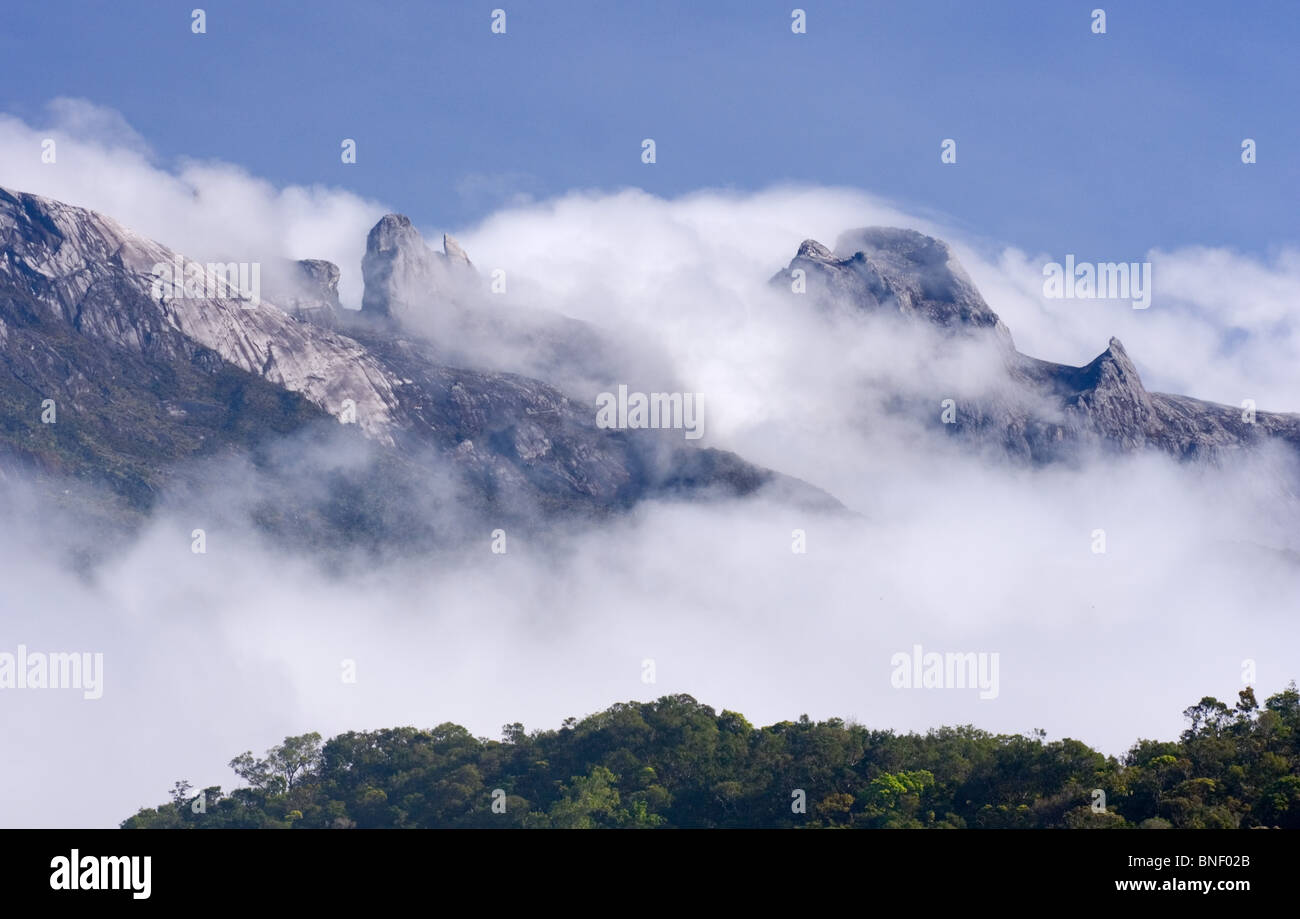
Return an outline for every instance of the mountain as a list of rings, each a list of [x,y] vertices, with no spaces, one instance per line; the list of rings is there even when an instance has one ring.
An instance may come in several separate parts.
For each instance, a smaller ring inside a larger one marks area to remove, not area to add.
[[[272,291],[267,299],[279,305],[292,317],[330,329],[337,329],[343,320],[342,307],[339,299],[338,286],[341,274],[339,267],[331,262],[317,259],[307,259],[283,263],[279,267],[279,271],[270,275],[264,283],[264,288]]]
[[[337,266],[311,260],[267,270],[266,298],[254,299],[249,285],[230,281],[238,266],[198,264],[93,212],[33,195],[0,190],[0,469],[23,469],[55,495],[70,491],[69,482],[107,491],[123,516],[145,513],[168,490],[199,495],[215,458],[240,457],[265,477],[256,518],[281,524],[280,531],[323,530],[332,538],[350,539],[361,522],[370,536],[407,519],[430,487],[430,467],[447,470],[454,483],[449,502],[509,522],[528,514],[604,514],[659,495],[748,495],[766,486],[781,487],[795,500],[834,503],[822,493],[721,451],[695,447],[674,430],[598,430],[591,403],[577,401],[547,382],[516,373],[448,366],[437,347],[402,325],[418,309],[455,308],[458,291],[472,288],[474,268],[453,241],[434,259],[405,218],[385,217],[372,233],[366,260],[366,308],[355,319],[337,305]],[[309,470],[274,447],[288,437],[317,462]],[[181,292],[158,280],[168,268],[187,285]],[[333,457],[350,451],[369,458],[359,465]],[[428,285],[421,297],[397,296]]]
[[[681,391],[684,387],[671,376],[669,360],[641,342],[626,342],[606,331],[558,313],[514,305],[506,294],[506,272],[494,270],[491,282],[481,276],[457,241],[444,234],[442,252],[433,249],[405,215],[388,214],[369,232],[362,270],[365,291],[360,312],[343,312],[346,332],[380,349],[394,337],[419,342],[423,353],[437,363],[488,371],[511,371],[551,382],[580,400],[591,400],[617,380],[637,391]]]
[[[1037,463],[1076,459],[1089,451],[1129,452],[1151,449],[1178,457],[1220,459],[1231,452],[1272,442],[1300,452],[1300,415],[1258,411],[1249,422],[1240,408],[1146,390],[1132,360],[1116,337],[1091,363],[1078,367],[1039,360],[1016,350],[1008,327],[986,303],[946,243],[908,229],[873,227],[842,233],[833,250],[812,239],[803,241],[789,265],[771,280],[795,296],[803,280],[803,294],[817,310],[895,318],[939,331],[942,351],[950,352],[959,341],[981,343],[1003,371],[997,386],[953,400],[953,412],[946,424],[940,410],[941,396],[963,388],[953,372],[951,385],[909,394],[901,381],[892,381],[885,400],[895,408],[981,447],[990,447],[1021,460]]]
[[[444,237],[445,252],[439,253],[429,248],[408,217],[389,213],[370,230],[361,269],[366,282],[362,310],[408,322],[422,318],[426,301],[432,299],[450,302],[477,285],[478,277],[465,253],[450,237]]]
[[[652,497],[749,495],[765,489],[792,503],[838,508],[823,491],[685,439],[680,430],[606,430],[596,427],[593,395],[621,384],[646,392],[681,392],[661,356],[591,325],[502,298],[454,239],[444,236],[440,253],[428,245],[408,218],[391,213],[370,230],[362,268],[365,291],[361,310],[343,309],[338,298],[339,266],[318,259],[250,265],[194,262],[100,214],[33,195],[0,189],[0,482],[20,471],[50,499],[115,525],[137,521],[166,501],[214,515],[241,513],[274,536],[330,545],[433,544],[494,524],[546,526],[562,518],[612,514]],[[1300,451],[1300,415],[1262,412],[1248,420],[1238,408],[1148,390],[1119,340],[1081,368],[1023,355],[945,243],[911,230],[877,227],[845,232],[833,250],[808,239],[773,281],[796,294],[796,308],[877,319],[935,333],[924,374],[871,377],[864,394],[948,437],[1030,463],[1072,462],[1092,452],[1155,450],[1178,457],[1214,459],[1271,442]],[[972,388],[960,379],[963,359],[973,348],[997,370],[993,383]]]
[[[833,251],[812,239],[804,240],[790,265],[773,280],[792,281],[794,270],[804,271],[809,295],[821,306],[840,307],[918,317],[948,330],[988,329],[1010,341],[1009,331],[987,304],[944,242],[912,230],[873,226],[841,234]]]

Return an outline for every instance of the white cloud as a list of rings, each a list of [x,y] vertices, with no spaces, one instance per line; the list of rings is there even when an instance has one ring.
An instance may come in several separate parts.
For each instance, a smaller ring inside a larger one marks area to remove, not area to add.
[[[146,144],[117,113],[82,100],[60,99],[51,104],[48,122],[31,126],[12,116],[0,115],[0,185],[14,190],[35,193],[107,214],[131,229],[199,260],[268,261],[277,258],[320,258],[335,262],[341,267],[340,295],[345,305],[359,306],[362,292],[360,265],[368,229],[390,209],[344,190],[319,186],[290,186],[280,189],[231,164],[186,159],[171,167],[158,164]],[[56,163],[42,163],[42,141],[48,137],[56,142]]]
[[[1102,351],[1111,335],[1119,337],[1138,367],[1147,388],[1234,405],[1251,397],[1261,410],[1300,412],[1300,330],[1294,318],[1300,299],[1300,251],[1285,248],[1266,259],[1225,250],[1196,247],[1166,252],[1158,249],[1134,259],[1151,261],[1153,298],[1148,310],[1134,310],[1128,301],[1049,299],[1043,296],[1043,264],[1064,259],[1064,253],[1030,256],[1013,248],[1004,249],[996,259],[987,260],[962,253],[977,286],[1010,327],[1020,349],[1035,356],[1064,363],[1083,364]]]
[[[971,240],[859,190],[797,187],[745,195],[707,191],[668,201],[637,191],[574,194],[499,211],[459,236],[479,270],[508,269],[511,304],[574,314],[667,353],[685,386],[706,395],[708,440],[830,490],[857,513],[830,517],[757,500],[712,506],[649,505],[615,521],[564,535],[517,539],[505,557],[482,552],[386,563],[371,570],[324,571],[241,530],[224,532],[204,557],[189,554],[190,520],[164,514],[84,581],[51,561],[69,536],[15,509],[0,545],[0,605],[13,643],[106,651],[104,700],[0,696],[15,753],[0,804],[7,823],[107,824],[163,799],[172,780],[232,785],[225,761],[248,747],[259,751],[288,734],[457,721],[490,736],[506,721],[542,728],[622,700],[683,692],[765,723],[806,713],[907,730],[963,722],[1010,733],[1040,727],[1121,752],[1136,736],[1174,737],[1181,709],[1208,693],[1232,698],[1244,658],[1254,658],[1266,693],[1297,677],[1295,606],[1300,570],[1279,548],[1297,549],[1296,500],[1277,493],[1280,459],[1264,454],[1216,471],[1152,456],[1031,471],[947,447],[880,409],[869,388],[875,379],[924,395],[946,374],[985,384],[979,350],[960,350],[936,364],[929,333],[858,320],[822,320],[766,287],[805,236],[831,244],[844,229],[885,222],[946,237],[1026,352],[1081,365],[1118,334],[1151,385],[1230,402],[1253,396],[1262,407],[1300,408],[1291,313],[1300,280],[1294,251],[1263,259],[1215,250],[1156,251],[1153,306],[1043,300],[1040,257]],[[171,173],[125,142],[73,138],[57,169],[39,165],[39,130],[0,118],[0,183],[97,208],[179,249],[202,253],[263,247],[357,265],[367,230],[384,208],[340,190],[273,187],[229,165],[187,162]],[[890,655],[918,643],[933,649],[1001,653],[1001,696],[890,689]],[[74,123],[121,138],[111,118],[80,112]],[[338,679],[343,657],[359,663],[355,687]],[[236,494],[248,485],[234,472],[211,487]],[[658,684],[639,682],[644,657],[657,660]],[[794,528],[807,530],[807,555],[789,551]],[[1107,531],[1106,554],[1091,552],[1096,528]]]

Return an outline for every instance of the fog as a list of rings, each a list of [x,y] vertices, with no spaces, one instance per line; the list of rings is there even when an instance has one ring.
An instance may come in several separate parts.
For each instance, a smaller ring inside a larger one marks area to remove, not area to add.
[[[802,187],[660,199],[639,191],[585,192],[505,209],[456,234],[482,274],[501,267],[510,281],[502,305],[580,318],[670,364],[673,378],[706,400],[704,441],[834,494],[846,512],[811,512],[762,494],[742,501],[651,501],[602,524],[508,528],[506,553],[492,553],[492,519],[457,519],[465,544],[436,552],[348,558],[297,550],[260,532],[249,520],[263,480],[236,461],[204,468],[204,495],[172,494],[136,535],[98,547],[93,566],[69,565],[69,549],[104,539],[33,499],[33,485],[11,472],[0,483],[1,648],[104,653],[104,697],[55,690],[0,693],[7,736],[0,825],[109,826],[165,799],[173,781],[233,787],[228,760],[295,734],[456,722],[489,737],[510,721],[544,729],[623,701],[683,692],[763,725],[807,714],[908,731],[966,722],[991,731],[1074,737],[1117,755],[1139,737],[1173,738],[1183,727],[1180,711],[1209,693],[1232,701],[1252,660],[1262,698],[1300,675],[1300,550],[1294,457],[1261,450],[1212,466],[1183,465],[1159,456],[1082,456],[1076,465],[1031,469],[934,434],[924,417],[886,409],[890,393],[934,407],[999,388],[1000,370],[983,343],[954,341],[915,325],[823,314],[767,283],[808,236],[831,246],[842,231],[884,222],[944,237],[1025,352],[1082,365],[1118,334],[1150,387],[1233,403],[1255,397],[1261,409],[1300,409],[1297,333],[1288,311],[1300,292],[1296,255],[1153,251],[1154,302],[1142,312],[1124,302],[1044,300],[1040,257],[974,238],[861,190]],[[259,254],[337,259],[356,301],[365,231],[387,208],[335,189],[277,189],[222,164],[163,166],[151,162],[143,142],[101,110],[65,106],[60,128],[79,155],[55,175],[12,155],[45,129],[0,118],[0,184],[95,207],[183,252],[205,254],[244,242]],[[928,651],[998,653],[1001,675],[996,699],[969,689],[893,689],[891,657],[917,645]],[[430,492],[454,503],[446,469],[429,459]],[[192,552],[192,530],[206,529],[206,553]],[[280,463],[292,466],[299,447],[287,443]],[[343,680],[344,661],[355,662],[356,682]],[[285,232],[256,229],[269,218]]]

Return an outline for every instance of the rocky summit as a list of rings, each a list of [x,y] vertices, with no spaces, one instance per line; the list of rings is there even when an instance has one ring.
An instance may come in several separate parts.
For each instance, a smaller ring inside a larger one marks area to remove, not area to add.
[[[214,463],[240,463],[257,481],[231,502],[275,534],[312,533],[340,543],[455,539],[455,529],[480,531],[485,519],[543,525],[565,517],[614,514],[648,498],[773,494],[794,505],[839,507],[835,500],[809,485],[683,438],[680,430],[601,429],[593,409],[593,387],[620,385],[639,392],[679,391],[642,344],[631,348],[608,332],[558,314],[518,309],[494,300],[465,250],[449,235],[436,252],[406,217],[390,213],[370,230],[362,268],[365,287],[361,311],[341,308],[338,265],[314,259],[266,265],[265,275],[246,266],[199,263],[128,230],[106,216],[34,195],[0,189],[0,481],[20,473],[60,500],[79,500],[112,522],[144,516],[162,500],[193,501],[214,490]],[[1272,443],[1300,452],[1300,415],[1262,412],[1246,417],[1234,407],[1146,390],[1134,362],[1115,338],[1095,360],[1079,368],[1039,360],[1016,351],[1009,331],[944,243],[914,231],[875,227],[845,232],[832,249],[808,239],[773,281],[801,294],[792,307],[928,330],[938,354],[979,346],[998,369],[998,384],[972,393],[930,381],[924,387],[878,376],[871,381],[882,404],[945,437],[1027,463],[1070,462],[1099,451],[1158,451],[1183,459],[1221,459],[1235,451]],[[176,283],[159,283],[163,265]]]
[[[337,482],[350,505],[337,493],[303,495],[301,465],[272,472],[284,494],[264,496],[257,518],[300,527],[335,526],[340,537],[392,524],[390,512],[427,487],[430,466],[450,471],[456,502],[504,521],[516,516],[609,513],[658,495],[748,495],[767,485],[787,489],[794,500],[830,501],[824,494],[726,453],[682,442],[679,432],[598,430],[592,408],[544,381],[519,374],[448,366],[431,346],[401,327],[402,318],[437,305],[448,286],[472,280],[473,267],[453,239],[443,254],[431,252],[406,218],[385,217],[369,235],[364,310],[383,316],[381,323],[356,320],[358,338],[332,328],[349,311],[337,308],[337,266],[312,259],[276,272],[256,305],[212,281],[213,266],[190,261],[98,214],[41,197],[0,189],[0,469],[23,470],[59,495],[69,481],[113,494],[124,512],[143,512],[203,460],[238,455],[264,459],[267,443],[297,437],[306,454],[312,440],[338,450],[341,437],[373,458],[348,482]],[[184,264],[194,295],[160,296],[155,266]]]
[[[1006,328],[985,301],[945,243],[912,230],[875,226],[842,233],[833,250],[812,239],[804,241],[789,266],[773,280],[791,284],[794,271],[802,269],[809,295],[822,307],[844,307],[873,312],[888,312],[917,317],[951,330],[990,329],[1011,340]]]
[[[369,233],[362,268],[365,290],[362,306],[363,311],[391,317],[401,322],[419,321],[423,318],[422,305],[432,299],[455,301],[479,281],[466,255],[457,243],[448,236],[444,237],[445,252],[439,253],[431,249],[407,216],[390,213],[380,220]]]
[[[918,396],[891,392],[893,407],[940,428],[943,432],[1030,462],[1072,461],[1096,451],[1125,452],[1152,449],[1181,458],[1220,459],[1233,451],[1274,443],[1300,453],[1300,415],[1259,411],[1248,420],[1240,408],[1176,395],[1148,392],[1133,361],[1115,337],[1091,363],[1078,367],[1038,360],[1015,349],[1010,330],[984,300],[946,243],[906,228],[872,227],[842,233],[833,250],[814,240],[804,240],[788,266],[771,279],[792,293],[802,291],[817,309],[889,317],[925,324],[947,336],[985,341],[1003,368],[1002,384],[991,391],[953,399],[946,417],[940,399],[960,387],[938,387]]]

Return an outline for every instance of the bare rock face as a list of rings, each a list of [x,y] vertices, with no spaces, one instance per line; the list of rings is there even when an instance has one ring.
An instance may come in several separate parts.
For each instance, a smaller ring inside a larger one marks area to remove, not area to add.
[[[307,259],[296,262],[305,285],[315,294],[316,299],[335,308],[339,308],[338,286],[340,278],[340,270],[338,266],[329,261],[314,259]]]
[[[1071,461],[1091,450],[1130,452],[1149,448],[1182,458],[1221,458],[1228,453],[1273,441],[1300,450],[1300,415],[1260,412],[1247,422],[1238,409],[1181,396],[1147,392],[1134,363],[1118,339],[1111,338],[1106,349],[1087,365],[1076,367],[1038,360],[1015,350],[1009,330],[982,297],[945,243],[911,230],[875,227],[845,232],[833,251],[813,240],[804,240],[790,264],[771,280],[787,289],[796,282],[795,269],[803,269],[807,295],[818,308],[898,317],[900,321],[922,322],[945,333],[987,339],[1005,369],[1005,384],[996,392],[959,401],[952,422],[941,426],[944,433],[1005,451],[1009,456],[1032,462]],[[898,398],[897,404],[929,422],[939,423],[932,399]]]
[[[393,319],[400,324],[418,327],[428,323],[431,302],[459,303],[477,283],[477,274],[461,247],[449,236],[444,237],[445,252],[439,253],[430,248],[407,216],[391,214],[381,219],[369,233],[361,268],[365,287],[362,311]]]
[[[287,306],[271,284],[260,302],[205,295],[202,282],[189,296],[159,286],[156,268],[185,262],[180,255],[91,211],[0,188],[0,404],[13,406],[19,423],[0,429],[0,467],[13,460],[102,482],[146,505],[169,468],[220,445],[244,447],[312,425],[362,434],[377,447],[383,472],[325,492],[343,495],[338,525],[350,533],[374,502],[396,514],[426,490],[428,459],[455,469],[466,504],[492,506],[498,517],[524,506],[545,514],[610,512],[673,490],[742,495],[783,478],[726,453],[683,444],[678,431],[605,431],[596,427],[593,407],[538,379],[511,373],[456,369],[385,320],[357,330],[365,341],[302,319],[304,309],[337,309],[338,268],[314,259],[292,265]],[[449,272],[473,271],[453,240],[448,255],[431,253],[405,218],[387,217],[372,232],[367,294],[372,308],[400,315],[406,301],[385,299],[384,292],[418,280],[436,283]],[[54,399],[60,412],[58,425],[41,425],[38,416],[44,399]],[[295,498],[264,516],[295,520]],[[827,496],[807,486],[791,485],[795,493],[823,503]],[[418,302],[427,308],[438,304],[425,293]],[[390,535],[399,542],[404,521]]]
[[[325,260],[305,259],[276,266],[279,270],[268,272],[263,284],[266,299],[278,305],[294,318],[329,329],[339,330],[342,320],[338,289],[340,270],[337,265]]]
[[[802,268],[811,298],[821,306],[845,306],[870,312],[893,312],[902,316],[921,318],[943,328],[960,331],[988,328],[1010,343],[1010,334],[995,312],[986,303],[946,243],[911,230],[886,227],[870,227],[846,232],[837,239],[834,251],[813,240],[804,240],[790,265],[772,280],[789,285],[793,282],[793,271]]]
[[[1086,419],[1097,432],[1126,448],[1141,447],[1158,416],[1155,404],[1143,385],[1137,370],[1119,340],[1112,337],[1106,350],[1077,373],[1058,371],[1058,378],[1068,383],[1072,391],[1065,398],[1066,408]]]
[[[449,235],[436,253],[404,216],[385,216],[368,235],[363,311],[338,309],[338,267],[308,259],[269,273],[261,302],[250,302],[216,283],[217,266],[197,265],[197,289],[179,292],[159,283],[158,267],[194,263],[102,215],[39,197],[0,189],[0,400],[10,421],[0,428],[0,474],[12,464],[100,482],[144,505],[184,460],[324,427],[369,440],[385,457],[370,477],[323,490],[344,503],[332,512],[341,530],[402,531],[426,485],[426,457],[457,471],[460,497],[497,515],[525,506],[542,515],[611,513],[647,498],[672,493],[740,495],[777,486],[793,502],[834,505],[825,494],[725,453],[684,443],[677,431],[601,431],[585,386],[624,379],[644,351],[618,352],[618,343],[590,326],[561,316],[500,306],[478,284],[477,270]],[[936,348],[979,350],[1004,377],[995,391],[964,395],[942,432],[1029,462],[1070,461],[1095,451],[1156,450],[1185,459],[1221,458],[1237,450],[1277,441],[1300,452],[1300,416],[1260,412],[1247,421],[1236,408],[1146,390],[1135,363],[1115,338],[1096,359],[1078,368],[1023,356],[945,244],[912,231],[877,228],[846,233],[833,251],[809,239],[775,281],[791,284],[800,268],[817,307],[936,330]],[[876,380],[895,391],[894,409],[939,426],[936,392],[907,390],[902,381]],[[47,398],[58,404],[59,424],[40,424],[40,407]],[[293,521],[298,496],[270,515]],[[657,377],[645,391],[678,389]]]
[[[629,342],[579,320],[546,309],[522,308],[490,290],[460,244],[450,234],[443,234],[443,253],[435,252],[406,216],[386,215],[370,231],[362,267],[365,289],[360,316],[344,312],[344,330],[376,349],[386,349],[388,340],[398,336],[420,344],[431,361],[479,370],[508,371],[547,380],[572,395],[589,398],[618,381],[640,383],[647,391],[679,388],[667,376],[670,360],[639,341]]]
[[[306,398],[336,417],[348,406],[356,411],[358,423],[369,436],[391,444],[397,403],[392,381],[377,360],[351,339],[293,320],[286,312],[266,300],[255,306],[240,298],[160,295],[155,267],[193,264],[168,248],[132,233],[107,217],[47,199],[0,190],[0,286],[22,286],[53,316],[59,316],[85,336],[140,353],[186,360],[195,344],[212,352],[218,359]],[[204,265],[205,289],[222,289]]]
[[[459,262],[472,268],[472,264],[464,250],[454,238],[448,234],[443,234],[443,253],[446,258],[453,262]]]
[[[1248,422],[1239,408],[1181,396],[1147,391],[1137,370],[1120,341],[1112,337],[1106,350],[1086,366],[1076,367],[1040,361],[1017,354],[1011,375],[1038,397],[1059,408],[1062,420],[1056,424],[1038,419],[1038,437],[1028,437],[1019,445],[1026,455],[1039,460],[1063,458],[1084,444],[1122,452],[1151,449],[1184,459],[1222,459],[1233,452],[1274,442],[1300,452],[1300,415],[1260,411]]]

